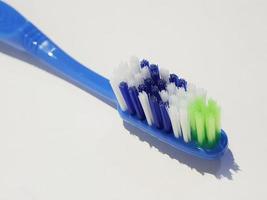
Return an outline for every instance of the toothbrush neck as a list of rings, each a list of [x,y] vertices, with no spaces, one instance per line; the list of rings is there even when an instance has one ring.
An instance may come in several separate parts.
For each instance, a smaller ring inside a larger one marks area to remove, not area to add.
[[[110,85],[109,80],[86,67],[81,64],[68,55],[55,44],[47,37],[37,28],[32,24],[28,22],[24,27],[20,29],[11,41],[11,44],[16,47],[22,49],[41,61],[41,62],[45,63],[48,69],[60,77],[89,92],[102,100],[113,107],[116,107],[117,101]]]

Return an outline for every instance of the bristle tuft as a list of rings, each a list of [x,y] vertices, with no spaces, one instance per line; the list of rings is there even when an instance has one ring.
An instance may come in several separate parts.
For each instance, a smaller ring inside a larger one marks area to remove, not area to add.
[[[168,70],[163,68],[161,68],[160,71],[160,77],[167,82],[169,82],[169,77],[170,75]]]
[[[143,108],[146,119],[149,126],[152,126],[153,120],[152,116],[152,112],[150,108],[149,101],[147,93],[143,91],[144,92],[140,92],[138,96],[141,103],[142,107]]]
[[[169,96],[166,90],[162,90],[161,92],[160,90],[160,96],[163,102],[168,102]]]
[[[127,107],[121,92],[120,92],[119,88],[119,84],[118,82],[114,80],[110,80],[110,83],[113,90],[115,94],[119,104],[120,108],[124,111],[128,110],[127,109]]]
[[[168,83],[166,87],[167,90],[170,96],[171,95],[176,94],[176,91],[177,89],[174,83]]]

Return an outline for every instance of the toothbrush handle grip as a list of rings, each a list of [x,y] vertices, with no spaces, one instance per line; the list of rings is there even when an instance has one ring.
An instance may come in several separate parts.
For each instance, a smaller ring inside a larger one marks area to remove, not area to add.
[[[59,76],[65,79],[87,91],[91,93],[101,99],[105,102],[113,106],[117,105],[116,104],[116,99],[108,79],[87,68],[75,60],[63,51],[30,22],[27,22],[25,26],[18,31],[16,35],[12,37],[11,44],[16,47],[21,48],[30,54],[34,57],[47,64],[47,67]]]

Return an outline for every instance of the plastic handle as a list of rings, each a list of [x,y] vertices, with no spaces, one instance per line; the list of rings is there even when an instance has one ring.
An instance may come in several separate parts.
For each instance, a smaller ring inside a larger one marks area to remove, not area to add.
[[[75,84],[91,93],[100,98],[107,103],[115,106],[117,103],[115,96],[109,82],[109,80],[82,65],[68,55],[63,51],[47,37],[37,28],[14,9],[12,7],[1,1],[0,2],[0,40],[18,49],[23,50],[29,53],[43,62],[47,64],[49,68],[53,71],[59,76],[64,78]]]

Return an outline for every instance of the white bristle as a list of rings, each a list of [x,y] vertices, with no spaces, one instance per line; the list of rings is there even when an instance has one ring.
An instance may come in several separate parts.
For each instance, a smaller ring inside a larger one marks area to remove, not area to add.
[[[179,111],[180,121],[181,128],[184,141],[187,142],[191,141],[190,124],[189,118],[188,114],[187,103],[185,100],[184,102],[180,103],[180,107]]]
[[[179,99],[177,95],[175,94],[173,94],[169,96],[169,107],[168,111],[170,119],[171,119],[171,122],[173,129],[174,134],[177,138],[182,135],[181,130],[180,122],[179,109]]]
[[[175,106],[177,109],[178,107],[177,108],[178,105],[178,101],[179,101],[177,96],[174,94],[172,95],[170,95],[169,98],[169,104]]]
[[[131,56],[130,58],[130,62],[129,60],[130,64],[139,66],[140,64],[140,63],[139,59],[135,56]]]
[[[190,82],[188,82],[187,85],[187,91],[190,92],[195,93],[196,92],[196,88],[195,84],[194,84]]]
[[[176,138],[180,138],[179,137],[181,134],[181,130],[179,120],[179,114],[177,108],[175,106],[171,105],[172,106],[167,107],[167,109],[170,119],[174,135]]]
[[[129,66],[127,62],[123,61],[118,65],[118,70],[120,70],[122,72],[126,71],[124,70],[127,69],[128,71]]]
[[[168,70],[163,68],[161,68],[160,71],[160,77],[164,80],[168,82],[169,82],[169,75],[170,75]]]
[[[127,81],[128,87],[132,87],[137,85],[136,84],[135,79],[130,79]]]
[[[124,68],[128,68],[128,63],[123,61],[118,65],[118,68],[116,69],[123,71],[126,69]]]
[[[118,101],[120,108],[124,111],[126,111],[127,110],[127,106],[125,101],[123,97],[119,88],[119,82],[115,80],[110,80],[110,83],[113,90]]]
[[[143,79],[149,78],[150,77],[150,73],[148,67],[143,67],[141,70],[141,74]]]
[[[169,95],[176,94],[176,87],[174,83],[168,83],[166,87],[167,91],[168,91]]]
[[[195,94],[190,92],[185,93],[187,94],[186,97],[186,98],[188,102],[192,102],[195,98]]]
[[[117,75],[120,80],[125,82],[127,83],[129,87],[135,86],[139,83],[138,82],[135,78],[135,74],[137,74],[140,72],[136,70],[133,66],[133,65],[130,64],[130,65],[124,63],[124,64],[120,66],[124,66],[124,69],[120,68],[120,71],[116,72],[119,74]]]
[[[125,71],[124,76],[125,77],[124,80],[128,85],[132,85],[135,84],[134,76],[134,72],[133,74],[131,69],[127,70],[129,71]]]
[[[134,76],[134,78],[136,82],[136,86],[137,86],[143,83],[143,81],[142,74],[140,73],[136,73]]]
[[[125,81],[127,82],[131,79],[132,79],[135,73],[133,73],[133,71],[130,67],[130,65],[127,70],[124,70],[126,71],[122,73],[124,73]]]
[[[180,122],[180,116],[178,110],[176,109],[177,110],[176,113],[176,117],[177,121],[176,121],[178,129],[178,133],[179,137],[183,135],[182,134]]]
[[[175,114],[174,111],[174,107],[172,106],[168,107],[167,109],[171,123],[174,135],[178,138],[179,136],[178,132],[178,128],[176,124]]]
[[[195,84],[189,82],[187,85],[187,93],[186,91],[188,101],[191,102],[196,98],[197,94],[197,89],[195,85]]]
[[[153,122],[152,112],[149,104],[148,95],[147,96],[146,92],[142,91],[144,92],[140,92],[138,96],[143,109],[146,117],[147,122],[149,126],[152,126]]]
[[[166,90],[163,90],[159,92],[161,98],[163,102],[167,102],[169,98],[169,95]]]
[[[127,81],[130,75],[129,74],[129,70],[130,72],[129,66],[127,62],[121,62],[118,67],[114,72],[114,76],[121,82],[122,81],[128,82]]]
[[[130,59],[129,64],[131,72],[131,73],[135,74],[133,73],[138,73],[140,70],[140,62],[138,58],[134,56],[133,55]]]
[[[186,94],[186,92],[184,88],[182,87],[177,89],[177,94],[178,98],[185,98]]]

